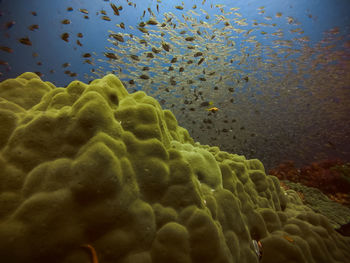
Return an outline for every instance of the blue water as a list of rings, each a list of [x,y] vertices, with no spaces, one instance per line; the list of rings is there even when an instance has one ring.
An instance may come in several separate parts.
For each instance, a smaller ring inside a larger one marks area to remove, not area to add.
[[[255,44],[244,42],[244,37],[235,38],[236,45],[232,50],[232,55],[240,55],[241,45],[245,46],[250,55],[242,65],[236,61],[230,66],[240,70],[220,88],[240,86],[232,96],[234,103],[228,102],[227,96],[219,92],[214,97],[214,101],[221,111],[215,116],[210,116],[219,128],[232,129],[225,123],[220,121],[228,117],[242,120],[238,127],[245,127],[244,132],[257,134],[253,139],[243,133],[239,142],[232,140],[222,133],[199,130],[197,126],[191,126],[194,120],[206,117],[207,113],[205,109],[200,113],[182,114],[179,109],[185,107],[181,102],[173,108],[181,125],[190,130],[191,134],[202,143],[217,144],[224,150],[235,152],[262,159],[266,163],[275,164],[287,158],[298,158],[301,162],[309,157],[308,161],[320,158],[342,157],[350,160],[350,129],[344,113],[348,110],[347,103],[350,99],[350,83],[340,81],[348,73],[350,54],[350,0],[271,0],[267,1],[247,0],[233,1],[229,0],[215,1],[206,1],[203,6],[201,1],[184,1],[184,11],[178,10],[173,6],[182,5],[182,1],[134,1],[136,8],[128,5],[126,1],[80,0],[65,1],[55,0],[2,0],[0,4],[1,46],[10,47],[14,52],[8,53],[0,50],[0,80],[15,77],[26,71],[39,72],[43,74],[42,79],[52,82],[57,86],[67,86],[74,78],[88,83],[86,76],[98,77],[90,71],[101,67],[101,73],[114,70],[118,76],[119,69],[110,69],[103,52],[110,52],[105,48],[114,46],[107,40],[110,34],[108,30],[132,34],[140,37],[144,36],[138,29],[130,30],[129,26],[136,28],[139,22],[148,20],[150,15],[146,8],[152,9],[158,21],[162,21],[164,12],[172,12],[179,18],[196,3],[196,13],[202,14],[198,18],[209,23],[222,13],[214,5],[223,4],[227,13],[232,6],[240,9],[234,12],[239,12],[249,25],[237,27],[248,30],[254,27],[253,22],[270,24],[270,26],[261,26],[251,33],[261,45],[260,56],[262,61],[269,61],[271,50],[278,52],[278,48],[274,48],[274,40],[288,40],[292,44],[291,49],[303,49],[307,54],[307,46],[311,50],[305,63],[311,63],[319,57],[318,49],[322,55],[333,57],[341,51],[340,60],[316,64],[314,69],[327,72],[335,66],[344,71],[334,78],[330,85],[319,80],[313,80],[312,72],[302,72],[300,65],[300,53],[278,54],[271,62],[286,70],[276,70],[272,67],[257,69],[254,60]],[[154,94],[158,100],[171,96],[181,99],[181,94],[174,88],[167,94]],[[285,99],[288,90],[293,90],[318,99],[309,102],[293,93]],[[96,65],[85,64],[82,55],[86,53],[90,53]],[[269,92],[269,100],[262,100],[272,77],[276,78]],[[110,3],[123,7],[119,16],[114,15]],[[340,148],[332,149],[321,148],[326,140],[332,140],[332,144]],[[23,45],[17,40],[28,36],[33,46]],[[105,10],[112,21],[101,20],[100,10]],[[330,38],[334,47],[327,51],[321,48],[329,44],[324,38]],[[238,86],[236,78],[241,79],[248,75],[255,83],[241,81]],[[310,141],[310,145],[297,152],[296,148],[305,141]],[[60,36],[66,32],[70,35],[68,43],[62,40]],[[237,109],[247,108],[245,115],[236,116]],[[89,19],[85,19],[79,8],[87,9]],[[32,32],[27,27],[37,23],[40,28]],[[200,8],[206,10],[211,18],[207,21]],[[312,83],[322,83],[319,94]],[[278,30],[284,33],[283,37],[270,35]],[[187,86],[197,92],[201,88],[195,84]],[[295,38],[307,36],[309,41],[304,43]],[[78,74],[75,78],[63,72],[67,70]],[[60,22],[64,19],[69,19],[72,23],[66,26]],[[124,30],[114,25],[122,22],[126,25]],[[5,27],[9,21],[16,22],[10,29]],[[245,93],[247,97],[246,104],[239,101]],[[254,155],[249,155],[251,145],[255,145]],[[167,73],[170,63],[165,63],[163,71]],[[137,82],[133,89],[142,89],[142,85]],[[130,68],[120,68],[125,72],[137,70]],[[302,101],[300,105],[293,106],[289,101],[297,102]],[[304,34],[290,32],[299,28]],[[311,156],[316,149],[320,157]],[[250,111],[260,112],[258,116],[253,116]],[[335,108],[329,116],[326,109]],[[275,17],[278,12],[282,12],[282,18]],[[71,64],[66,69],[61,66],[65,63]],[[73,12],[67,12],[67,7],[73,7]],[[82,39],[77,37],[77,33],[83,33]],[[76,45],[78,39],[84,46]],[[153,72],[149,74],[157,82]],[[205,69],[207,61],[200,66]],[[287,17],[294,19],[289,24]],[[231,36],[241,36],[233,32]],[[37,57],[33,58],[33,53],[38,53]],[[31,15],[34,10],[38,16]],[[121,79],[126,83],[130,79]],[[264,9],[263,15],[258,13]],[[293,82],[297,76],[299,81]],[[160,13],[156,8],[158,3]],[[260,84],[266,90],[261,90]],[[229,62],[230,57],[224,59]],[[165,35],[164,40],[169,40]],[[288,64],[283,63],[288,59]]]
[[[181,1],[163,1],[159,4],[161,13],[157,14],[156,7],[157,1],[135,1],[136,8],[128,6],[126,1],[96,1],[82,0],[78,1],[14,0],[3,0],[0,4],[1,15],[0,20],[2,37],[0,45],[10,47],[15,51],[11,54],[1,51],[1,60],[9,63],[10,68],[1,65],[1,80],[12,77],[26,71],[39,71],[44,74],[43,79],[48,80],[59,86],[66,86],[72,79],[64,74],[61,65],[66,62],[70,63],[69,71],[78,72],[78,78],[82,80],[84,72],[88,74],[92,66],[84,63],[81,54],[95,52],[102,58],[105,47],[110,45],[107,41],[109,28],[115,30],[114,24],[124,22],[127,27],[141,21],[142,12],[149,7],[162,20],[162,13],[170,11],[179,16],[184,12],[174,8],[175,5],[181,5]],[[346,0],[315,0],[307,1],[297,0],[281,1],[277,0],[263,1],[244,1],[207,1],[203,6],[201,1],[185,1],[185,10],[191,8],[194,2],[198,6],[196,12],[201,13],[198,8],[203,8],[212,16],[217,12],[217,8],[210,8],[211,4],[223,4],[229,7],[239,7],[239,11],[248,22],[255,19],[259,22],[277,23],[276,27],[284,30],[286,39],[294,37],[291,33],[287,34],[289,28],[297,27],[286,23],[286,16],[291,16],[301,23],[302,28],[313,43],[320,41],[323,36],[323,32],[338,26],[342,34],[349,34],[350,18],[347,11],[350,10],[350,2]],[[119,16],[114,16],[109,2],[124,6]],[[24,46],[16,40],[27,35],[32,40],[33,46]],[[265,6],[265,16],[271,16],[273,21],[266,21],[256,10],[261,6]],[[105,21],[101,19],[101,15],[96,15],[101,9],[106,10],[112,21]],[[268,45],[271,40],[257,33],[257,40],[262,43]],[[79,31],[85,36],[80,40],[84,46],[80,47],[74,42],[79,38],[75,37]],[[89,12],[89,19],[84,19],[78,8],[86,8]],[[60,39],[60,35],[65,32],[70,33],[69,44]],[[27,26],[38,23],[39,29],[34,32],[28,30]],[[9,21],[15,21],[15,25],[11,29],[6,29],[4,24]],[[64,19],[71,19],[71,25],[64,25],[59,22]],[[142,32],[127,30],[133,34],[141,36]],[[274,17],[278,11],[284,15],[280,18]],[[40,55],[33,60],[32,53],[36,52]],[[67,12],[68,5],[74,8],[73,12]],[[38,16],[32,16],[31,11],[35,11]],[[35,65],[38,61],[42,62],[42,66]],[[53,74],[49,73],[50,69],[56,70]],[[149,17],[147,10],[145,18]],[[311,19],[308,15],[312,15]]]

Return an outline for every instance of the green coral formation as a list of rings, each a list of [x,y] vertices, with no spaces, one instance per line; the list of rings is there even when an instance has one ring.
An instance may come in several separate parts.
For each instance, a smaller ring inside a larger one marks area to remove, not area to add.
[[[75,80],[66,88],[58,88],[47,82],[43,82],[33,73],[25,73],[14,79],[6,80],[0,84],[0,151],[0,258],[2,262],[89,262],[89,255],[80,245],[89,244],[95,248],[99,262],[144,263],[173,263],[208,262],[213,263],[252,262],[350,262],[350,239],[337,233],[326,218],[303,205],[298,195],[292,190],[285,192],[276,177],[267,175],[260,160],[247,160],[242,156],[221,151],[218,147],[203,146],[193,141],[186,129],[178,126],[176,119],[170,111],[162,109],[157,101],[140,91],[130,95],[116,76],[110,75],[93,81],[88,85]],[[262,255],[260,260],[254,248],[254,241],[261,243]]]
[[[302,193],[304,197],[304,204],[309,207],[315,212],[319,213],[327,217],[329,221],[334,228],[338,228],[342,225],[344,225],[350,222],[350,210],[349,208],[331,200],[317,188],[309,187],[299,183],[296,183],[285,180],[281,181],[289,188],[295,191]]]

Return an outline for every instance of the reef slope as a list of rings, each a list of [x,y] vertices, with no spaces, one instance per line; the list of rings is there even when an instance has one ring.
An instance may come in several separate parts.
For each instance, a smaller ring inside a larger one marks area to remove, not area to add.
[[[221,151],[218,147],[205,146],[193,141],[186,129],[178,126],[176,118],[169,110],[163,110],[158,102],[141,91],[129,94],[116,76],[110,75],[94,80],[88,85],[75,80],[66,88],[59,88],[48,82],[43,82],[36,74],[27,72],[14,79],[5,80],[0,85],[0,262],[76,262],[89,262],[89,252],[85,250],[87,243],[96,250],[99,262],[144,263],[178,263],[281,262],[350,262],[350,239],[337,233],[326,218],[303,205],[297,193],[292,190],[283,191],[276,177],[266,175],[263,164],[258,159],[248,160],[242,156]]]

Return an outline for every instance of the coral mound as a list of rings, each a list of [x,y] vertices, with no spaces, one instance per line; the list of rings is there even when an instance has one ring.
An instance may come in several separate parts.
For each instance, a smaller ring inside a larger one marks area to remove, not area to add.
[[[186,129],[178,126],[176,119],[170,111],[162,109],[157,101],[140,91],[130,95],[116,76],[110,75],[93,81],[88,85],[75,80],[66,88],[58,88],[50,83],[41,81],[34,73],[25,73],[14,79],[8,79],[0,84],[0,151],[0,258],[2,262],[64,262],[90,262],[89,254],[84,247],[94,247],[100,263],[107,262],[179,263],[202,262],[218,263],[245,262],[350,262],[350,239],[336,232],[325,217],[315,213],[303,204],[295,191],[281,189],[278,178],[266,175],[262,164],[258,159],[246,160],[244,156],[222,152],[219,148],[201,145],[193,141]]]

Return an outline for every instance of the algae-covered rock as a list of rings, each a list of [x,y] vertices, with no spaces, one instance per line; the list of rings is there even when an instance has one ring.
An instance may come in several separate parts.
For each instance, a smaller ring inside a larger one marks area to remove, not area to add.
[[[129,94],[115,75],[109,75],[93,81],[88,85],[75,80],[66,88],[58,88],[48,82],[44,82],[33,73],[25,73],[17,78],[4,81],[0,85],[0,257],[2,262],[78,262],[89,262],[89,248],[96,251],[99,262],[143,263],[162,262],[221,262],[350,262],[350,239],[337,233],[325,217],[314,212],[302,203],[298,195],[292,190],[285,191],[280,187],[278,179],[265,173],[263,164],[258,160],[246,160],[244,156],[223,152],[218,148],[195,143],[186,130],[178,125],[175,116],[168,110],[163,110],[157,101],[141,91]]]

